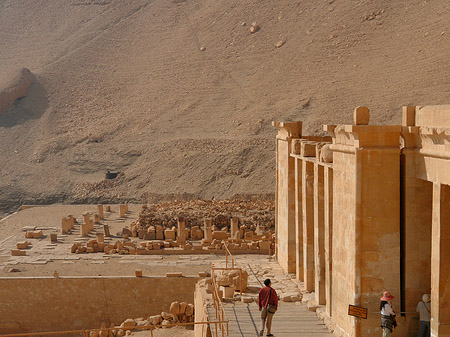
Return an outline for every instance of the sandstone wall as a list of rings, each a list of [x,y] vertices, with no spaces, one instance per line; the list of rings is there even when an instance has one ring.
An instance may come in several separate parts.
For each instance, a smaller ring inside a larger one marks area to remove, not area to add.
[[[164,310],[168,311],[172,301],[184,301],[192,304],[194,300],[194,287],[199,278],[191,277],[172,278],[160,277],[73,277],[43,278],[0,278],[0,334],[9,333],[51,331],[92,328],[98,328],[102,322],[119,324],[128,318],[145,317],[159,314]]]
[[[23,67],[9,83],[4,89],[0,88],[0,115],[5,112],[12,107],[17,99],[26,96],[29,88],[32,83],[32,76],[30,71]]]

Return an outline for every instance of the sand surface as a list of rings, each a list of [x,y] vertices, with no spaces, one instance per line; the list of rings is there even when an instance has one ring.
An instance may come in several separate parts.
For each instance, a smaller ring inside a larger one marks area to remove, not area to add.
[[[0,221],[0,277],[15,277],[52,276],[56,270],[60,276],[135,276],[135,269],[141,269],[144,276],[164,276],[169,272],[181,272],[186,276],[198,276],[198,273],[211,271],[211,264],[225,257],[214,254],[190,255],[126,255],[97,253],[85,254],[74,254],[69,251],[73,243],[80,240],[85,242],[96,237],[92,232],[89,238],[83,238],[75,234],[60,235],[60,228],[61,218],[70,214],[82,221],[80,216],[85,212],[93,212],[97,209],[96,205],[53,205],[30,208],[14,214]],[[113,204],[111,213],[105,213],[105,222],[111,227],[111,234],[118,232],[136,218],[142,205],[129,204],[130,211],[125,219],[118,218],[118,206]],[[40,239],[28,239],[31,243],[31,247],[26,250],[28,256],[11,256],[11,250],[16,248],[16,242],[25,241],[23,227],[34,226],[43,228],[44,237]],[[58,243],[50,243],[50,233],[58,233]],[[122,237],[111,237],[110,241],[120,240]],[[135,242],[139,245],[140,240],[134,237]]]
[[[5,0],[0,2],[0,86],[6,85],[12,73],[23,67],[30,69],[36,78],[27,96],[18,102],[14,108],[0,116],[0,213],[6,213],[23,203],[88,202],[103,200],[140,199],[145,192],[156,197],[185,194],[213,198],[229,197],[237,193],[273,193],[275,181],[274,143],[276,131],[269,125],[272,120],[303,120],[306,134],[321,130],[321,124],[350,123],[354,106],[366,105],[372,108],[372,123],[400,123],[402,105],[449,104],[450,78],[447,73],[450,32],[447,27],[450,17],[449,4],[445,1],[387,1],[333,0],[329,1],[185,0],[160,1],[154,0],[115,1],[109,0]],[[105,184],[100,183],[107,168],[125,173],[116,182]],[[261,29],[254,34],[249,33],[251,22],[257,22]]]

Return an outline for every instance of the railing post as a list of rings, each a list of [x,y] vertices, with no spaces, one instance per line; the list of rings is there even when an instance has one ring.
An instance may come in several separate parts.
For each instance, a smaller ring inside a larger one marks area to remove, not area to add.
[[[242,268],[240,268],[240,289],[241,297],[243,293],[242,282]]]
[[[216,337],[218,337],[218,326],[216,321],[215,323],[215,327]]]

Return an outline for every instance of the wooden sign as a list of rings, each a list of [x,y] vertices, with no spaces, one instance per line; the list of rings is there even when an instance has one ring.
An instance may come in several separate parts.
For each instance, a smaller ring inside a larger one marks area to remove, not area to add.
[[[366,308],[361,307],[357,306],[349,305],[348,310],[348,315],[357,317],[365,319],[367,319],[368,311],[368,309]]]

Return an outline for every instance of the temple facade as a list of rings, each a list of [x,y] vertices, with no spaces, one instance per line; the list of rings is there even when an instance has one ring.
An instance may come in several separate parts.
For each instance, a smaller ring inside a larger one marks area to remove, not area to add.
[[[325,125],[324,129],[330,136],[302,136],[302,122],[272,122],[278,130],[276,142],[276,257],[285,272],[294,274],[306,290],[315,293],[315,304],[325,309],[327,321],[338,336],[381,336],[379,304],[383,291],[388,289],[395,297],[393,304],[397,317],[396,336],[417,336],[419,320],[415,309],[423,294],[431,293],[431,336],[450,336],[450,106],[404,106],[402,125],[369,125],[370,111],[365,107],[357,107],[354,112],[354,125]],[[364,319],[348,315],[349,304],[368,309],[368,318]]]

